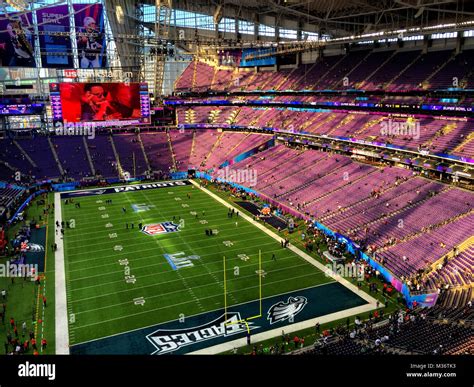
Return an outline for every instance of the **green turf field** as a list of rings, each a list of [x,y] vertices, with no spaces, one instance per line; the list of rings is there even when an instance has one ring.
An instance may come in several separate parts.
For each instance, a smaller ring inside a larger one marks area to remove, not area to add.
[[[74,202],[80,202],[81,208],[75,208],[74,204],[62,205],[62,220],[75,220],[75,229],[66,229],[64,238],[70,341],[71,345],[177,319],[182,315],[189,316],[224,308],[223,256],[226,255],[227,301],[229,306],[259,299],[258,251],[262,250],[262,266],[263,272],[262,298],[334,281],[311,265],[250,223],[239,217],[227,218],[227,208],[197,188],[182,186],[132,192],[79,197]],[[173,215],[177,224],[182,218],[180,231],[151,236],[139,231],[137,223],[150,224],[173,221]],[[174,264],[182,268],[174,269],[164,254],[174,254]],[[134,212],[132,205],[149,206],[146,211]],[[206,236],[205,229],[218,230],[218,235]],[[113,199],[113,204],[106,204],[106,199]],[[276,261],[272,259],[272,254],[276,254]]]
[[[48,216],[44,217],[43,210],[47,208],[43,205],[37,206],[36,202],[42,198],[46,205],[53,201],[53,193],[49,196],[42,196],[34,201],[32,205],[28,206],[25,210],[28,220],[34,219],[39,220],[40,214],[42,218],[39,222],[45,233],[46,241],[36,241],[45,247],[45,256],[43,266],[44,272],[40,271],[41,281],[39,286],[29,279],[26,281],[22,278],[15,278],[12,283],[11,277],[0,277],[0,289],[5,289],[7,293],[6,301],[1,300],[6,304],[6,314],[4,324],[0,325],[0,333],[4,343],[8,332],[13,333],[8,320],[13,316],[19,332],[19,340],[22,341],[29,338],[28,332],[33,331],[39,344],[44,337],[48,344],[46,348],[38,347],[39,354],[55,354],[55,329],[54,318],[55,312],[54,271],[55,263],[49,247],[54,241],[54,213],[50,212]],[[8,239],[13,239],[20,227],[26,224],[26,222],[18,222],[9,230]],[[27,323],[27,329],[23,337],[22,326],[23,321]],[[47,306],[43,305],[42,296],[47,297]],[[5,264],[8,259],[0,259],[0,263]],[[47,232],[48,224],[53,232]],[[28,353],[32,354],[34,350],[30,349]],[[13,351],[11,345],[9,350]]]

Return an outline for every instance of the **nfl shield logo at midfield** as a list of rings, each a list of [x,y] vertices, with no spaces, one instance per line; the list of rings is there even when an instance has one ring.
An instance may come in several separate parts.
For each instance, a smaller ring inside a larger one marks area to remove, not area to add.
[[[145,234],[153,236],[162,234],[167,233],[175,232],[179,231],[179,225],[169,221],[167,222],[158,223],[154,224],[144,225],[141,230]]]

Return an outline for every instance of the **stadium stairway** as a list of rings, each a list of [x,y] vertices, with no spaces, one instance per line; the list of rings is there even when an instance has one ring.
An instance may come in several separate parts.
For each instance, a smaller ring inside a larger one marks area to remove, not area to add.
[[[374,170],[369,171],[369,172],[357,177],[353,180],[346,180],[349,181],[345,184],[327,192],[313,199],[306,203],[306,207],[312,204],[316,203],[325,198],[332,195],[336,192],[341,190],[347,188],[348,185],[354,184],[361,180],[365,179],[370,175],[378,171],[374,169]]]
[[[325,178],[327,176],[336,174],[338,171],[347,166],[347,163],[342,162],[339,166],[335,168],[331,168],[331,170],[324,173],[323,175],[319,176],[317,175],[304,183],[303,184],[296,187],[276,196],[276,198],[280,198],[284,196],[290,195],[297,192],[300,192],[311,186],[313,184],[318,180]],[[310,166],[314,168],[314,163]],[[299,173],[303,171],[301,171],[296,172]]]
[[[209,88],[212,90],[215,84],[215,80],[217,75],[219,71],[217,66],[212,66],[213,70],[212,77],[211,79]]]
[[[355,119],[355,115],[353,114],[348,114],[340,120],[338,124],[334,126],[326,133],[324,134],[328,135],[332,135],[331,134],[347,124],[351,122]]]
[[[110,134],[109,136],[110,142],[115,159],[119,177],[122,179],[124,178],[124,171],[122,167],[119,154],[115,145],[115,143],[113,135]]]
[[[256,78],[258,73],[255,71],[251,71],[250,76],[247,76],[245,80],[243,81],[240,80],[241,78],[239,73],[238,79],[239,79],[238,84],[237,86],[234,82],[233,85],[235,86],[234,90],[240,91],[239,90],[243,91],[247,85],[249,85],[253,84]]]
[[[395,55],[397,54],[397,50],[394,50],[392,54],[383,62],[371,73],[363,80],[361,84],[359,84],[358,88],[363,88],[365,84],[367,84],[378,71],[385,66],[388,62],[392,60]]]
[[[280,168],[287,163],[291,162],[295,159],[301,157],[299,156],[305,152],[303,151],[298,151],[293,154],[288,152],[289,157],[282,160],[279,157],[285,157],[289,148],[282,146],[278,149],[273,149],[269,150],[271,154],[265,157],[267,162],[273,159],[279,159],[281,160],[277,160],[279,169]],[[275,165],[269,163],[269,167],[263,170],[259,170],[259,178],[262,179],[268,177],[268,174],[273,173],[275,169]],[[248,167],[254,167],[251,163]],[[261,155],[257,155],[256,157],[261,157]]]
[[[308,170],[308,169],[313,163],[314,159],[310,157],[306,160],[305,159],[306,154],[305,150],[299,150],[288,154],[283,154],[285,157],[280,162],[271,158],[266,159],[263,163],[256,165],[261,167],[261,164],[267,164],[271,167],[265,170],[266,174],[259,175],[259,182],[258,186],[260,190],[266,189],[267,190],[272,189],[275,184],[280,184],[293,177]],[[300,161],[298,164],[291,161],[300,157]],[[279,191],[275,191],[273,194],[277,193]],[[283,171],[282,166],[285,166]]]
[[[58,169],[59,169],[61,175],[64,176],[65,174],[63,167],[60,161],[53,143],[52,142],[51,137],[47,137],[48,143],[55,161],[56,161]]]
[[[272,88],[275,90],[280,90],[280,89],[284,84],[288,82],[289,79],[294,75],[297,70],[297,68],[293,68],[287,75],[283,76],[283,78]]]
[[[173,171],[177,171],[176,155],[175,154],[170,136],[169,131],[166,132],[168,146],[169,148],[172,159],[172,169]]]
[[[193,131],[187,130],[177,130],[171,129],[168,131],[175,156],[177,169],[179,171],[187,171],[190,164],[190,157],[192,145],[193,137]]]
[[[457,247],[456,251],[460,254],[474,246],[474,236],[473,236],[460,243]],[[436,270],[436,269],[438,265],[443,263],[445,259],[449,261],[449,260],[453,259],[455,254],[455,250],[453,249],[443,256],[438,260],[434,262],[431,266],[431,270]]]
[[[256,126],[259,120],[267,113],[267,109],[265,109],[261,112],[257,113],[255,117],[250,121],[249,126]]]
[[[377,117],[366,122],[360,129],[355,131],[353,135],[357,135],[361,134],[370,128],[375,126],[381,123],[385,118],[383,117]],[[379,132],[381,131],[379,130],[378,130]]]
[[[423,82],[423,84],[425,84],[429,85],[430,80],[433,78],[447,66],[455,59],[455,54],[453,51],[453,54],[447,61],[441,62],[440,66],[437,67]]]
[[[204,158],[201,164],[205,166],[207,162],[207,161],[211,156],[214,151],[219,145],[224,136],[225,132],[222,132],[218,137],[207,154]]]
[[[434,289],[444,284],[448,284],[450,288],[457,287],[467,289],[474,285],[472,269],[474,268],[474,237],[470,237],[456,247],[456,251],[453,249],[432,264],[429,271],[426,276],[426,282],[428,286]]]
[[[223,131],[221,136],[220,134],[217,138],[215,146],[213,146],[207,156],[205,163],[207,169],[217,169],[220,165],[226,158],[226,156],[231,148],[233,148],[236,143],[242,141],[240,140],[248,135],[244,133],[232,132],[227,132]]]
[[[308,85],[309,87],[309,89],[317,90],[320,83],[325,80],[325,79],[334,69],[338,67],[340,63],[344,61],[346,57],[345,55],[341,55],[340,59],[337,60],[321,77],[312,85]]]
[[[83,136],[82,139],[84,148],[89,165],[91,171],[94,176],[96,175],[96,173],[94,165],[92,159],[87,142],[85,136]]]
[[[149,159],[144,146],[140,133],[138,133],[137,136],[138,141],[143,154],[144,159],[146,163],[147,169],[149,171],[152,169],[150,163]]]
[[[298,85],[307,83],[303,81],[309,76],[307,75],[311,74],[314,69],[320,62],[320,58],[318,58],[313,64],[308,67],[306,67],[301,75],[301,76],[296,79],[290,84],[288,88],[292,90],[295,90],[299,88]]]
[[[262,189],[260,190],[267,189],[275,184],[279,184],[295,176],[301,174],[305,175],[304,174],[308,169],[316,167],[319,162],[323,161],[327,157],[322,157],[322,158],[315,161],[311,159],[311,162],[307,165],[301,164],[301,161],[300,163],[296,170],[292,171],[289,169],[291,172],[287,175],[283,177],[284,176],[279,176],[279,178],[268,184],[259,188]],[[298,157],[304,154],[304,150],[303,152],[296,154],[295,157],[289,160],[290,161],[297,157]],[[287,193],[283,193],[279,195],[282,196],[286,194]],[[286,163],[287,162],[280,164],[282,165]]]
[[[158,172],[168,172],[170,167],[172,164],[172,158],[167,140],[167,136],[166,132],[142,132],[140,137],[144,147],[147,158],[150,164],[150,170]]]
[[[329,88],[332,89],[336,89],[341,86],[342,86],[343,89],[345,87],[343,83],[345,78],[350,80],[350,75],[355,71],[357,71],[358,67],[362,65],[368,58],[372,51],[368,50],[366,55],[360,60],[359,60],[355,66],[351,62],[351,69],[341,77],[342,78],[335,81],[335,82],[331,84]]]
[[[428,233],[430,232],[451,223],[466,217],[470,215],[474,214],[474,208],[463,213],[459,214],[443,220],[444,221],[434,224],[430,224]],[[396,242],[377,251],[381,250],[385,251],[397,245],[420,237],[426,234],[427,230],[420,229],[409,234],[400,239]]]
[[[471,286],[467,288],[459,287],[447,290],[443,292],[440,296],[439,305],[444,309],[451,310],[450,317],[452,317],[458,314],[460,309],[465,307],[469,301],[473,301],[474,285],[471,284]],[[454,309],[454,314],[452,310],[452,309]]]
[[[385,89],[389,91],[391,90],[391,86],[395,84],[396,82],[409,68],[420,59],[423,54],[422,51],[421,51],[417,57],[416,57],[407,65],[400,71],[390,80],[388,82],[385,86]]]
[[[16,140],[12,140],[13,143],[23,155],[33,168],[37,168],[37,166],[36,164],[28,154],[21,146]]]
[[[394,211],[389,212],[382,215],[366,223],[361,223],[353,229],[353,232],[357,232],[364,228],[368,227],[381,222],[385,219],[391,218],[408,210],[419,206],[423,204],[433,198],[429,194],[429,192],[425,192],[426,195],[421,199],[416,201],[413,201],[405,206],[399,207]],[[440,194],[442,192],[446,192],[451,189],[451,187],[447,187],[440,192],[436,192],[436,194]]]
[[[99,174],[103,177],[108,178],[117,178],[118,176],[116,165],[116,159],[111,146],[110,139],[109,135],[100,135],[96,136],[94,140],[87,140],[87,142],[95,168],[97,174]]]
[[[194,155],[195,155],[196,139],[196,132],[197,131],[193,130],[192,135],[191,146],[188,159],[190,165],[192,164],[191,161]]]
[[[469,122],[459,122],[457,123],[452,123],[449,129],[451,129],[449,132],[435,139],[432,144],[435,150],[439,150],[443,153],[451,153],[452,149],[464,141],[465,137],[472,133],[472,124]],[[464,154],[469,157],[474,155],[473,153],[464,152]]]
[[[366,85],[366,89],[373,90],[382,90],[386,89],[388,82],[402,69],[411,63],[419,54],[421,50],[412,51],[408,51],[398,50],[395,56],[388,62],[384,66],[380,66],[378,70],[370,80],[369,79]]]
[[[374,199],[373,195],[369,195],[353,203],[348,206],[332,212],[327,215],[320,217],[319,220],[323,222],[332,218],[340,214],[343,214],[348,211],[352,208],[356,206],[367,202]],[[396,180],[385,189],[381,189],[378,193],[380,196],[396,188],[410,180],[415,178],[415,176],[411,176],[404,180],[398,184],[399,180]]]
[[[191,90],[194,91],[195,91],[196,83],[196,79],[198,63],[198,60],[194,60],[193,63],[193,71],[192,75]]]
[[[449,134],[455,130],[457,125],[454,121],[453,123],[449,123],[444,125],[434,133],[430,139],[423,143],[422,142],[422,147],[431,147],[434,141],[439,138],[443,136],[445,136]]]
[[[469,154],[474,155],[474,132],[468,134],[466,138],[459,144],[453,149],[451,153],[456,154]]]
[[[310,128],[312,132],[316,132],[316,130],[322,127],[325,127],[334,120],[338,118],[338,115],[336,114],[329,114],[326,118],[315,124]]]
[[[418,178],[410,181],[405,185],[403,184],[393,187],[393,190],[389,190],[387,194],[381,193],[378,195],[367,197],[367,200],[361,202],[363,205],[357,204],[352,206],[344,212],[336,214],[333,218],[326,219],[327,224],[332,227],[336,227],[344,230],[349,234],[353,234],[357,232],[355,228],[360,225],[368,222],[374,219],[388,208],[393,206],[398,207],[398,202],[404,201],[408,202],[418,195],[417,191],[421,189],[425,191],[434,186],[432,182],[427,182]]]

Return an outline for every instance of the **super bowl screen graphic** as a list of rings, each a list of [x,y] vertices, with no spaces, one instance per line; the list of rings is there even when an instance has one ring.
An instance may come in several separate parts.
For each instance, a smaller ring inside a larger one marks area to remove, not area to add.
[[[147,84],[141,83],[61,83],[50,85],[53,114],[55,121],[61,121],[69,123],[91,123],[105,121],[110,124],[110,122],[116,122],[120,125],[131,123],[134,124],[145,124],[149,122],[149,100]]]

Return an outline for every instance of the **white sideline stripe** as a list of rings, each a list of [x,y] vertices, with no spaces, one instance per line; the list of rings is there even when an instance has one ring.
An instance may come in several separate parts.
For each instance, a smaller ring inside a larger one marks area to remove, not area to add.
[[[65,355],[69,354],[69,337],[68,316],[66,292],[66,281],[65,264],[63,240],[60,235],[55,235],[55,243],[57,244],[58,248],[55,254],[55,334],[56,338],[55,342],[56,348],[55,353]],[[60,193],[55,193],[55,222],[62,223],[62,205],[60,195]],[[56,224],[54,224],[54,228],[56,231]]]
[[[333,273],[332,271],[328,271],[326,266],[325,266],[309,255],[291,244],[287,248],[289,249],[312,265],[316,267],[325,274],[327,271],[329,276],[353,292],[360,296],[369,303],[373,303],[374,307],[377,301],[376,299],[361,291],[354,285],[342,277]],[[278,235],[261,224],[255,221],[246,214],[241,212],[240,215],[249,222],[253,224],[268,235],[280,242],[283,238],[279,237]],[[195,186],[207,193],[213,198],[222,204],[229,208],[237,209],[223,199],[213,193],[205,188],[201,187],[197,183],[192,180],[190,180]],[[362,295],[358,293],[363,293]]]
[[[349,281],[327,269],[324,265],[317,261],[309,255],[291,244],[287,248],[292,251],[324,273],[328,273],[329,276],[369,303],[359,307],[353,308],[328,315],[323,317],[331,316],[327,322],[355,314],[377,309],[376,305],[377,300],[363,291],[359,290],[356,286],[350,283]],[[283,240],[278,235],[261,224],[255,221],[245,213],[239,212],[244,219],[253,224],[262,231],[278,241]],[[193,185],[203,191],[220,203],[229,208],[237,209],[229,203],[212,192],[190,179],[190,181]],[[291,331],[301,330],[315,324],[321,318],[316,318],[285,327],[287,329],[292,329]],[[210,347],[192,353],[211,354],[216,353],[214,347],[220,347],[219,352],[227,351],[229,342],[218,346]],[[261,341],[274,336],[280,332],[281,328],[258,334],[253,339]],[[229,350],[233,349],[236,345],[243,346],[247,346],[246,338],[238,340],[235,340]],[[379,307],[384,307],[383,303],[379,303]],[[351,311],[349,315],[347,311]]]

